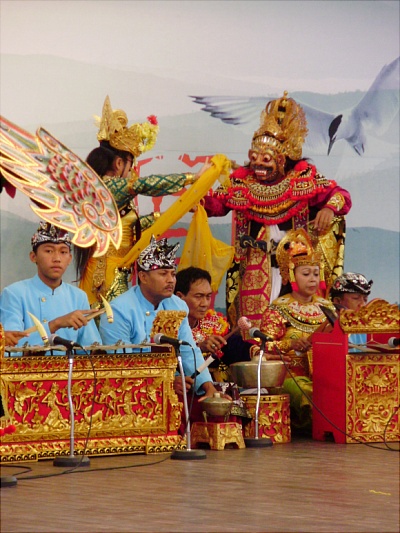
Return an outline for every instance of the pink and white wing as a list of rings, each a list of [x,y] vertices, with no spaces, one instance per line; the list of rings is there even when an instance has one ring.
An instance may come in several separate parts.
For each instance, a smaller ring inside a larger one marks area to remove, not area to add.
[[[30,208],[41,218],[73,234],[73,244],[82,247],[96,246],[95,256],[104,255],[111,243],[118,249],[122,238],[122,228],[117,206],[113,197],[100,178],[93,169],[43,128],[39,128],[34,136],[0,116],[0,164],[1,172],[5,179],[35,202]]]

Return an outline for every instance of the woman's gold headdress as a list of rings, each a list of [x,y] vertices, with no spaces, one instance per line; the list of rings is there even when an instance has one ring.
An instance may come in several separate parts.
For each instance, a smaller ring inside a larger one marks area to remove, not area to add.
[[[320,270],[320,288],[325,290],[324,269],[324,262],[321,254],[314,249],[310,237],[302,227],[300,229],[288,231],[284,238],[279,243],[276,253],[276,258],[280,271],[282,279],[282,283],[285,285],[290,281],[293,290],[298,290],[294,275],[295,268],[302,265],[319,266]]]
[[[302,155],[302,146],[308,131],[305,114],[301,106],[295,102],[292,98],[288,98],[288,94],[285,90],[283,97],[270,101],[262,112],[260,120],[260,128],[254,132],[252,143],[252,149],[261,152],[269,147],[282,154],[289,157],[294,160],[300,159]]]
[[[112,147],[116,149],[130,152],[135,158],[154,147],[159,129],[156,117],[152,115],[148,117],[148,122],[134,124],[128,127],[128,119],[126,113],[119,109],[113,111],[109,97],[107,96],[103,106],[102,117],[96,117],[99,127],[99,131],[97,137],[98,141],[108,141]]]

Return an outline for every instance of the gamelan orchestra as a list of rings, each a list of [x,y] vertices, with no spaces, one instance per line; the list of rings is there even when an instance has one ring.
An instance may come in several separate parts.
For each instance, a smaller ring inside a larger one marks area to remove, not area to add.
[[[306,116],[301,106],[285,92],[262,108],[259,127],[252,136],[247,162],[241,167],[220,153],[208,159],[197,172],[140,176],[138,159],[155,145],[159,129],[156,116],[149,116],[147,122],[130,124],[125,111],[113,108],[107,95],[98,123],[97,144],[83,161],[42,127],[33,135],[1,116],[1,188],[4,195],[17,189],[30,198],[38,226],[26,248],[34,275],[4,287],[0,296],[1,419],[1,461],[20,461],[69,455],[73,428],[77,455],[176,452],[187,453],[205,446],[218,450],[289,443],[294,436],[348,443],[399,441],[399,306],[378,298],[368,301],[373,283],[364,273],[344,271],[345,219],[353,204],[349,191],[322,175],[301,149],[308,132]],[[139,213],[137,196],[161,197],[180,192],[177,200],[164,212]],[[232,243],[217,241],[208,225],[208,218],[232,215]],[[189,212],[193,217],[179,257],[179,245],[166,232]],[[212,302],[222,281],[226,280],[226,312],[214,309]],[[76,284],[62,281],[68,268],[75,270]]]

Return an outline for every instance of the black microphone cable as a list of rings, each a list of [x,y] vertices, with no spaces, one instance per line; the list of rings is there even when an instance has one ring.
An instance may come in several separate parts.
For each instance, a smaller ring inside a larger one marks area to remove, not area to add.
[[[89,424],[88,433],[86,438],[82,456],[82,460],[78,465],[60,472],[54,472],[50,474],[32,475],[23,477],[19,477],[19,481],[37,479],[49,478],[69,474],[84,473],[88,474],[89,473],[100,471],[127,470],[131,468],[135,468],[155,465],[160,464],[170,459],[170,453],[161,459],[143,464],[130,464],[122,466],[99,468],[92,468],[78,469],[85,455],[85,454],[90,436],[92,425],[94,406],[97,393],[96,389],[97,383],[97,377],[92,358],[92,355],[85,350],[85,352],[89,357],[92,367],[94,378],[94,387],[91,414]],[[195,396],[196,384],[196,376],[190,391],[191,396],[189,412],[189,416],[185,426],[184,431],[176,445],[171,452],[180,448],[182,442],[186,434],[187,429],[187,425],[190,420],[191,413],[193,408],[193,404]],[[25,470],[16,474],[15,477],[22,476],[28,472],[32,472],[32,467],[17,467],[18,468],[25,468]],[[194,361],[194,365],[196,368],[196,358],[194,349],[191,346]],[[10,467],[17,465],[6,465]],[[186,390],[184,392],[186,395]]]
[[[92,354],[89,353],[84,349],[86,355],[88,355],[90,360],[93,372],[93,391],[91,415],[90,416],[88,432],[85,442],[81,461],[75,466],[62,471],[47,474],[31,475],[23,477],[18,477],[19,481],[38,479],[49,478],[68,474],[83,473],[88,473],[100,471],[106,471],[119,470],[156,465],[170,459],[170,454],[160,460],[154,461],[144,464],[130,464],[116,467],[92,468],[79,469],[79,467],[82,462],[85,455],[92,427],[94,406],[96,402],[97,389],[96,391],[97,383],[97,377],[92,358]],[[25,467],[14,465],[2,465],[2,466],[21,468],[25,468],[25,470],[14,475],[15,477],[23,475],[34,470],[30,467]],[[179,447],[184,437],[184,433],[176,445],[175,449]]]
[[[75,349],[82,349],[87,356],[91,364],[93,375],[93,393],[92,400],[91,411],[88,430],[83,449],[81,459],[78,464],[71,468],[58,472],[49,474],[28,476],[18,479],[22,480],[37,479],[57,476],[72,473],[80,467],[86,454],[87,447],[89,440],[92,428],[93,414],[97,391],[96,389],[97,385],[97,376],[92,358],[92,354],[87,351],[86,349],[77,345]],[[26,471],[15,474],[15,477],[22,475],[26,473]]]

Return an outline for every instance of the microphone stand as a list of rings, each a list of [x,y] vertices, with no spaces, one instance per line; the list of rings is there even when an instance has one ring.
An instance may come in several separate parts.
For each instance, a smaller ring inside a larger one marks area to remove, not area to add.
[[[69,362],[68,385],[67,391],[68,395],[68,400],[70,411],[70,455],[67,457],[62,456],[58,456],[54,459],[53,464],[55,466],[68,467],[72,467],[89,466],[90,462],[89,458],[83,455],[82,457],[76,456],[74,454],[74,411],[72,399],[71,384],[72,386],[72,377],[73,363],[74,357],[73,352],[71,348],[67,348],[67,354]]]
[[[17,478],[14,476],[1,476],[0,479],[0,484],[1,488],[5,487],[9,487],[16,486],[18,481],[17,482]],[[1,395],[0,397],[0,402],[1,400]],[[3,434],[4,433],[0,434],[3,435]]]
[[[14,476],[1,476],[0,479],[0,486],[1,488],[5,487],[9,487],[16,486],[18,481],[16,477]]]
[[[186,440],[187,442],[185,450],[174,450],[171,455],[171,459],[178,460],[194,460],[205,459],[206,455],[205,451],[200,449],[192,450],[191,447],[191,434],[189,414],[187,399],[186,386],[185,378],[181,356],[179,346],[175,346],[178,362],[179,370],[181,375],[183,391],[183,398],[184,410],[186,421]]]
[[[254,438],[245,438],[244,440],[246,447],[251,447],[255,448],[268,447],[272,446],[274,444],[270,438],[259,438],[259,413],[261,390],[261,370],[262,360],[265,348],[265,340],[262,340],[260,348],[258,365],[257,368],[257,399],[255,411],[254,428]]]

